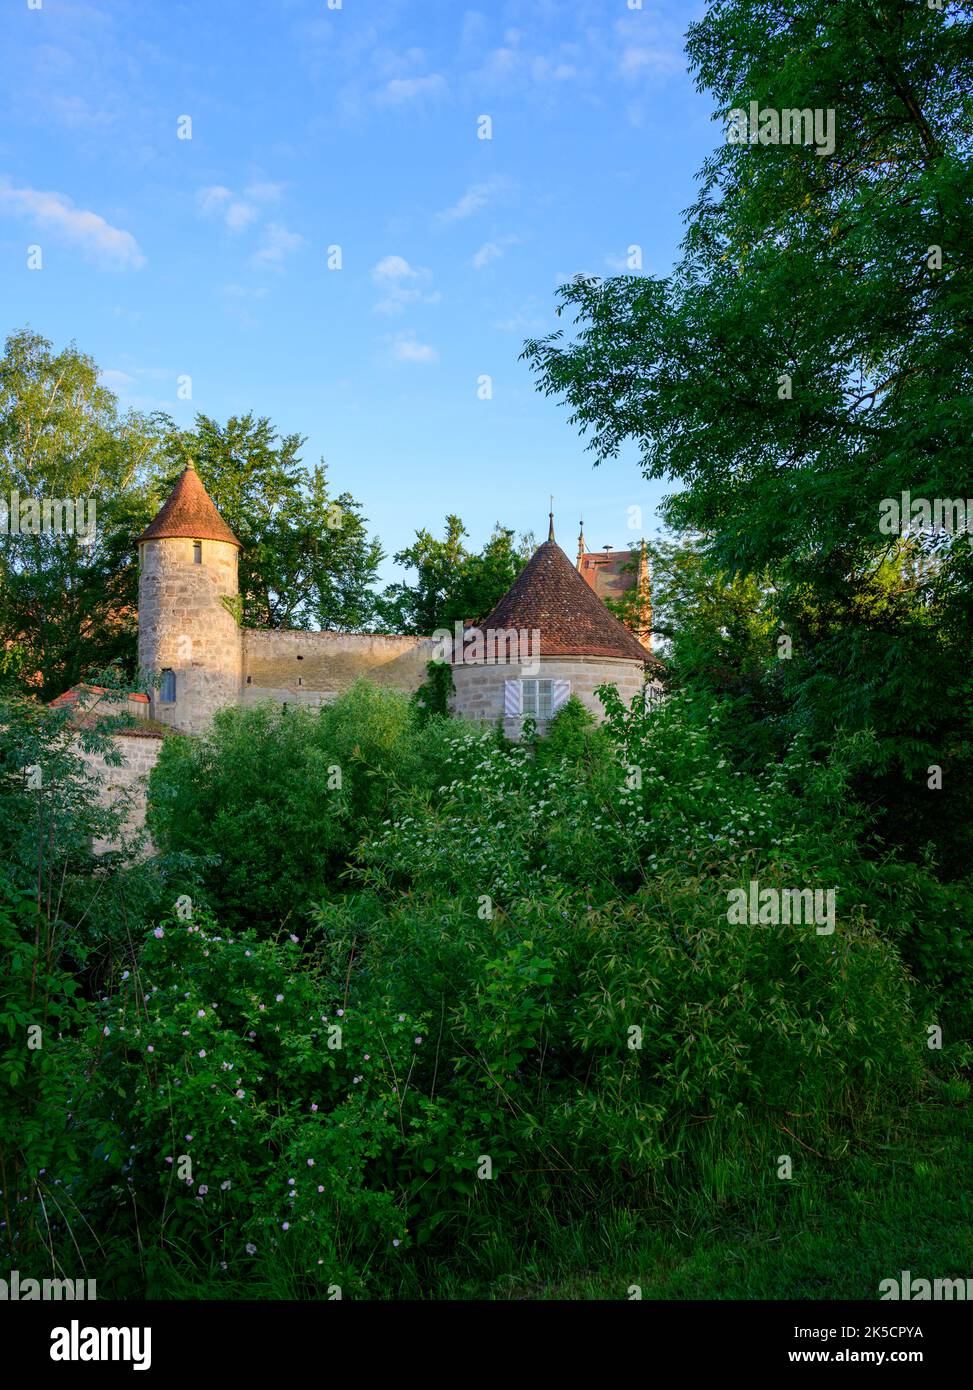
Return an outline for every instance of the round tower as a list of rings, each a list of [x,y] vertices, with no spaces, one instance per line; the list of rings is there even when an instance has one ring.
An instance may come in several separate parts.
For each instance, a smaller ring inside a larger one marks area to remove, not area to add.
[[[190,461],[177,481],[170,497],[139,541],[139,665],[156,683],[150,693],[153,717],[186,733],[198,733],[208,727],[217,708],[239,702],[242,677],[242,636],[234,609],[238,594],[238,556],[241,545],[219,514]]]
[[[451,703],[453,713],[479,722],[503,720],[506,736],[519,739],[526,716],[534,718],[541,733],[572,694],[600,721],[605,713],[596,692],[600,685],[613,684],[626,704],[659,688],[659,661],[614,615],[555,541],[552,513],[547,542],[538,547],[511,587],[479,625],[467,628],[454,651],[452,669],[454,692]],[[579,559],[584,562],[583,534],[579,541]]]

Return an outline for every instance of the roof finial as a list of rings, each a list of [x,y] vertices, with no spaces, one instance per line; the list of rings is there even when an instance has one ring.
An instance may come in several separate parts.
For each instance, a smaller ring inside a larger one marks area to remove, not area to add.
[[[187,458],[184,471],[191,471],[195,472],[195,465],[192,457],[187,456]]]
[[[549,513],[549,532],[548,541],[553,543],[555,539],[554,530],[553,505],[554,498],[553,495],[550,495],[550,505],[551,509]]]

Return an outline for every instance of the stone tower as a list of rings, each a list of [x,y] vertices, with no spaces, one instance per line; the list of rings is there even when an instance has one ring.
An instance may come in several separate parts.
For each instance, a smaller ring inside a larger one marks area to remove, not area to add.
[[[599,720],[604,712],[595,690],[603,684],[613,684],[626,704],[658,686],[659,662],[610,610],[555,540],[552,515],[547,542],[538,547],[510,588],[478,626],[467,629],[452,664],[454,691],[451,704],[453,713],[481,722],[502,720],[507,737],[519,738],[525,717],[532,716],[541,732],[572,694]]]
[[[151,692],[152,716],[186,733],[197,733],[208,727],[217,708],[239,702],[242,679],[242,634],[233,610],[238,596],[238,556],[241,545],[219,514],[190,461],[154,521],[139,539],[139,667],[160,681]]]

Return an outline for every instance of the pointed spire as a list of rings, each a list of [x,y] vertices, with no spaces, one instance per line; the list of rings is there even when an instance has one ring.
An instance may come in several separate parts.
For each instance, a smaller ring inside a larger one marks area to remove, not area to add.
[[[555,540],[554,527],[553,504],[554,499],[552,494],[550,497],[550,505],[551,509],[549,513],[549,529],[548,542],[553,543]]]
[[[178,538],[218,541],[240,547],[240,543],[215,507],[190,459],[177,479],[169,497],[139,541]]]
[[[585,553],[586,544],[583,531],[584,522],[582,517],[579,522],[578,554],[577,557],[577,567],[579,571],[581,570]]]

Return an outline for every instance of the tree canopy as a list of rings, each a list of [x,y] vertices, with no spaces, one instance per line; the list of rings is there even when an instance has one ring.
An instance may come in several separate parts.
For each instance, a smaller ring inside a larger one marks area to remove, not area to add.
[[[543,391],[563,398],[600,461],[616,454],[625,440],[638,444],[645,476],[674,481],[663,515],[673,529],[697,533],[714,572],[769,582],[773,615],[794,641],[786,672],[788,720],[826,747],[837,728],[873,731],[884,763],[905,772],[921,797],[928,766],[969,759],[973,713],[973,557],[968,536],[929,532],[888,535],[881,525],[884,501],[901,497],[957,499],[973,493],[968,451],[973,425],[973,38],[969,3],[939,11],[907,0],[852,0],[825,7],[801,0],[782,8],[773,0],[716,0],[688,33],[688,53],[698,88],[709,92],[724,130],[736,109],[833,113],[834,151],[807,144],[722,142],[701,169],[699,197],[688,211],[681,258],[670,276],[576,280],[562,289],[559,312],[573,316],[576,332],[528,342],[524,350]]]
[[[99,368],[72,344],[58,351],[43,337],[25,328],[8,336],[0,363],[0,499],[11,516],[0,546],[0,672],[6,684],[51,698],[89,674],[116,662],[131,664],[136,640],[137,562],[133,540],[152,516],[151,479],[160,466],[159,438],[148,420],[134,411],[122,413],[112,392],[99,382]],[[29,507],[44,500],[70,504],[71,530],[62,511],[60,531],[33,525]]]
[[[425,529],[418,531],[414,543],[394,556],[395,562],[417,571],[414,583],[397,582],[387,587],[377,606],[382,621],[389,629],[408,634],[428,635],[438,628],[451,628],[457,622],[485,617],[514,581],[535,548],[532,536],[515,537],[515,533],[497,523],[490,539],[480,551],[470,550],[463,542],[467,533],[460,518],[451,514],[446,518],[443,539],[438,539]]]
[[[160,482],[160,502],[188,457],[192,457],[218,510],[243,545],[238,566],[243,626],[356,630],[370,625],[375,600],[372,587],[382,555],[380,543],[369,537],[360,504],[347,492],[332,493],[323,461],[311,469],[301,461],[302,438],[296,434],[279,434],[269,419],[249,413],[221,424],[204,414],[198,414],[193,430],[179,430],[168,417],[157,417],[165,437],[169,471]]]

